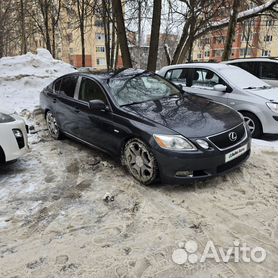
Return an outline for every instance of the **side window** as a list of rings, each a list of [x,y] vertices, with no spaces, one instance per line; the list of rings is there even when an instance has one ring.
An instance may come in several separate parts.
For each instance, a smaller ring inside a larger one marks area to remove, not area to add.
[[[57,80],[54,84],[53,88],[55,93],[59,93],[62,80],[63,79],[58,79],[60,80]]]
[[[101,100],[106,104],[108,104],[107,101],[106,97],[103,91],[97,83],[92,80],[87,78],[83,78],[81,84],[79,94],[79,100],[85,101],[88,102],[91,100]]]
[[[260,76],[263,80],[264,79],[278,80],[278,63],[267,62],[263,62],[261,63],[260,72]]]
[[[61,83],[59,91],[59,95],[60,94],[70,97],[74,97],[75,88],[77,83],[78,77],[79,76],[69,76],[71,77],[66,77],[61,79]],[[55,92],[56,90],[56,85],[55,87]]]
[[[169,72],[168,70],[165,76],[166,79],[169,80],[171,79],[172,71],[173,70],[169,70]]]
[[[190,77],[190,69],[173,69],[175,70],[168,71],[166,75],[166,79],[167,79],[173,82],[177,82],[185,85],[188,86],[188,84]]]
[[[193,79],[193,83],[192,87],[200,87],[208,89],[213,89],[215,85],[221,84],[227,86],[226,82],[215,73],[213,71],[206,69],[197,69],[195,70],[194,71]]]

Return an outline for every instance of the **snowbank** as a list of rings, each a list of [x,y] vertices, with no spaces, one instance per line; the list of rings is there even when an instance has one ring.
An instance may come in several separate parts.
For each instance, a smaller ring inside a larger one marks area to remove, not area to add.
[[[68,73],[74,72],[75,70],[72,66],[59,60],[55,60],[47,49],[37,49],[37,54],[28,53],[25,55],[10,57],[4,57],[0,59],[0,106],[13,111],[19,112],[24,109],[33,110],[39,103],[39,94],[42,89],[52,81],[58,77]]]

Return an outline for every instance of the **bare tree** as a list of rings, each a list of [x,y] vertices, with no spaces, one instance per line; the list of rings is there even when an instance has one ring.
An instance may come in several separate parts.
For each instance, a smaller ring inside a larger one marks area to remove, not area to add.
[[[180,0],[187,3],[189,9],[187,11],[185,15],[186,19],[183,32],[179,42],[172,60],[172,64],[181,63],[185,60],[186,54],[189,50],[191,41],[194,40],[194,41],[207,34],[214,31],[220,30],[229,26],[230,18],[229,16],[221,20],[217,19],[221,16],[223,18],[223,15],[221,15],[221,7],[229,6],[229,1],[225,0],[221,1],[211,0],[213,1],[191,0]],[[275,6],[278,2],[278,0],[269,0],[269,1],[254,8],[245,10],[238,14],[237,22],[242,22],[245,20],[259,16],[260,16],[266,12],[275,12]],[[192,17],[190,10],[191,5],[189,1],[194,4],[195,17],[198,18],[197,22],[194,24],[191,23]],[[194,36],[190,39],[189,30],[195,26],[194,31]]]
[[[149,53],[148,60],[148,64],[147,69],[155,72],[156,68],[157,58],[158,54],[159,36],[161,21],[161,17],[162,1],[160,0],[154,0],[153,10],[152,25],[150,43]]]
[[[132,62],[129,51],[127,38],[125,24],[123,12],[122,8],[122,4],[121,0],[112,0],[112,6],[114,18],[116,19],[116,24],[118,41],[120,46],[123,63],[124,67],[128,68],[132,67]]]
[[[10,16],[12,12],[12,1],[10,0],[8,1],[0,1],[0,45],[0,58],[4,56],[5,52],[5,46],[7,45],[8,41],[7,39],[9,36],[10,29],[9,28],[8,20],[12,20]]]
[[[236,32],[237,22],[240,6],[240,0],[233,0],[233,4],[230,18],[228,28],[225,45],[222,57],[223,62],[224,61],[229,60],[231,52],[232,52],[232,48],[234,37]]]

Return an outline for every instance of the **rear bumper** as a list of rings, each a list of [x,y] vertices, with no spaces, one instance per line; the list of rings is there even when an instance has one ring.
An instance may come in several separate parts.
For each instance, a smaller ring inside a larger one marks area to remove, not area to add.
[[[203,180],[212,177],[222,175],[238,167],[249,158],[251,151],[251,138],[248,136],[245,140],[238,145],[225,151],[222,151],[214,149],[209,151],[200,151],[189,153],[171,153],[168,151],[155,151],[155,155],[159,166],[161,182],[172,184],[184,184],[187,182],[197,180]],[[225,155],[244,146],[247,146],[247,151],[240,156],[228,162],[225,162]]]

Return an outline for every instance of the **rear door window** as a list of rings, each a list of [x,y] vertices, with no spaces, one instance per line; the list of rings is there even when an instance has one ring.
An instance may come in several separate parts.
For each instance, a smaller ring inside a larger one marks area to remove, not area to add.
[[[213,90],[215,85],[221,84],[222,85],[228,86],[225,81],[212,71],[208,69],[196,69],[195,71],[194,69],[193,82],[192,87],[199,87]]]
[[[59,94],[69,97],[73,98],[74,96],[76,86],[78,78],[78,76],[76,75],[73,76],[65,77],[61,79],[61,82],[59,90]],[[56,89],[55,90],[56,92]]]
[[[62,83],[62,79],[57,80],[54,84],[54,87],[53,88],[55,93],[59,93],[61,84]]]
[[[264,79],[273,80],[278,80],[278,63],[268,62],[261,62],[260,67],[260,78]]]

